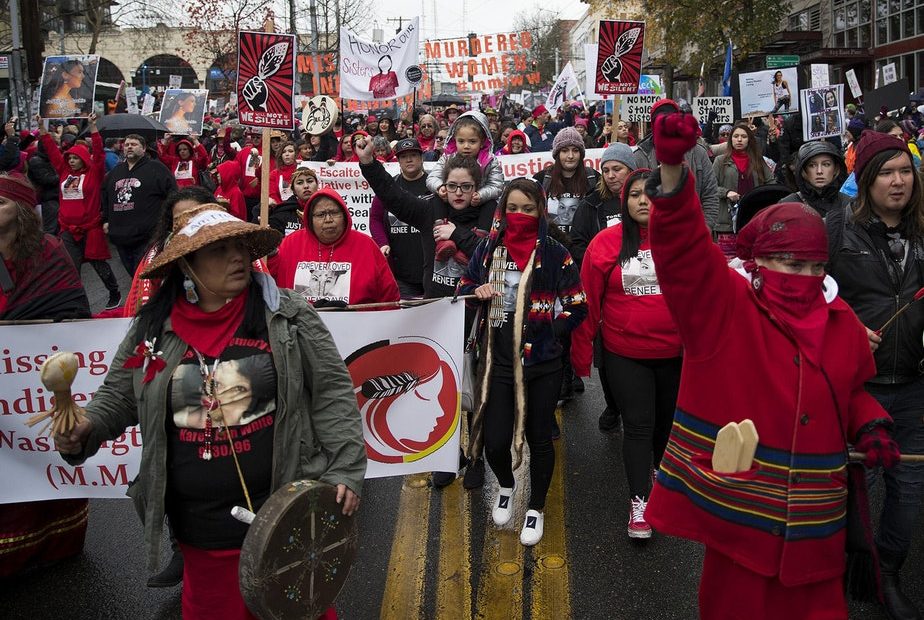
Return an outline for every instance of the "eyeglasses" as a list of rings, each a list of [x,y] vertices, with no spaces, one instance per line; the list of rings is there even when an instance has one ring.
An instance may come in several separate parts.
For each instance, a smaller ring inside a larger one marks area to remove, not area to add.
[[[452,183],[446,183],[445,185],[448,192],[453,193],[469,193],[473,191],[475,187],[474,183],[464,183],[460,184]]]
[[[325,219],[337,220],[341,219],[343,215],[342,211],[338,210],[331,210],[333,211],[316,212],[312,214],[313,219],[320,221],[327,220]]]
[[[897,262],[902,262],[905,258],[905,243],[900,237],[900,233],[887,233],[888,239],[889,252],[892,259]]]
[[[426,123],[422,123],[419,125],[421,128],[428,127],[432,128],[436,126],[434,124]]]

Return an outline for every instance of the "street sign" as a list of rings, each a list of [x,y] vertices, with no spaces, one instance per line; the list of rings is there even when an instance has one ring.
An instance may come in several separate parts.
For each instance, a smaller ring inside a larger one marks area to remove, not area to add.
[[[405,76],[409,82],[416,85],[422,80],[423,75],[422,71],[418,65],[412,65],[407,68],[405,72]]]
[[[796,55],[768,55],[766,58],[766,64],[767,68],[776,68],[794,66],[799,64],[800,60],[800,56]]]

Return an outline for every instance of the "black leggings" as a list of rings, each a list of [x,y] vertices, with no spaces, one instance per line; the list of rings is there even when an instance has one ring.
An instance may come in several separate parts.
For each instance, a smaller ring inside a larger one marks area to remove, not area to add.
[[[525,386],[527,411],[525,423],[525,438],[530,450],[529,462],[531,491],[528,508],[541,511],[544,507],[555,464],[555,455],[552,440],[553,418],[561,386],[562,371],[558,370],[527,381]],[[484,414],[484,434],[485,456],[501,487],[510,488],[514,483],[511,452],[515,415],[514,385],[512,379],[492,376],[489,397]]]
[[[76,241],[70,233],[66,231],[61,231],[60,238],[73,263],[79,276],[81,270],[81,266],[84,261],[84,256],[87,239],[85,235],[80,241]],[[108,262],[104,260],[86,260],[93,268],[110,294],[119,294],[118,282]],[[134,271],[129,274],[133,275]]]
[[[604,351],[604,364],[606,379],[622,416],[624,433],[623,450],[624,465],[631,497],[647,498],[650,490],[652,468],[659,467],[667,442],[673,420],[681,374],[682,358],[652,359],[634,359]]]

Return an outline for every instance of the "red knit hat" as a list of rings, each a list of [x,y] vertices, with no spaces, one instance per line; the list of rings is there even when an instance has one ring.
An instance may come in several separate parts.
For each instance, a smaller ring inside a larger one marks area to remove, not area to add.
[[[828,261],[828,245],[825,223],[814,209],[804,204],[795,202],[787,202],[771,206],[761,211],[738,233],[736,247],[737,256],[746,261],[759,257],[783,256],[797,260],[816,261]]]
[[[13,173],[7,174],[0,174],[0,196],[15,202],[33,207],[37,204],[35,189],[26,177],[17,173]]]
[[[861,135],[856,148],[856,158],[854,166],[855,177],[859,179],[865,167],[874,156],[882,152],[892,150],[904,152],[909,155],[909,159],[911,159],[911,153],[907,144],[902,140],[891,135],[870,130],[864,130]]]
[[[533,109],[531,115],[535,119],[540,115],[548,112],[547,108],[542,103]]]

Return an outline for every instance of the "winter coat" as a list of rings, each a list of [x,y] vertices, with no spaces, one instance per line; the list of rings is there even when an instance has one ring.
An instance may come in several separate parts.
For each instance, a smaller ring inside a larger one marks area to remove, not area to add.
[[[397,281],[422,285],[425,260],[421,232],[417,228],[402,221],[395,216],[388,213],[382,200],[375,196],[370,208],[370,231],[373,238],[380,247],[389,246],[388,262]],[[426,174],[410,182],[399,174],[394,176],[395,184],[402,189],[421,198],[428,196],[429,192],[426,187]]]
[[[239,186],[241,175],[239,164],[234,159],[220,163],[215,169],[219,176],[220,180],[219,186],[215,192],[216,198],[226,200],[229,205],[229,212],[236,217],[244,221],[248,220],[246,205],[245,200]]]
[[[330,299],[356,304],[397,301],[400,297],[397,285],[379,248],[369,236],[353,229],[350,211],[338,193],[329,189],[320,189],[309,200],[303,214],[303,228],[286,236],[279,248],[277,256],[271,260],[270,269],[280,287],[293,289],[311,302],[321,299]],[[344,213],[345,228],[342,236],[331,245],[322,244],[313,231],[311,223],[313,206],[320,197],[332,198]]]
[[[653,206],[650,224],[651,247],[665,301],[676,320],[684,348],[683,372],[672,430],[644,518],[659,532],[700,542],[761,576],[775,578],[788,587],[842,577],[845,570],[846,440],[854,441],[863,426],[889,417],[863,387],[875,372],[866,332],[847,304],[836,296],[836,285],[830,277],[825,281],[829,312],[818,367],[807,358],[798,342],[755,293],[749,280],[730,268],[703,223],[693,180],[684,168],[680,189],[669,195],[661,194],[658,172],[645,186]],[[760,439],[750,471],[719,474],[710,467],[717,432],[728,422],[752,419]]]
[[[263,289],[266,322],[277,378],[277,396],[273,444],[272,491],[292,481],[303,479],[319,480],[332,485],[344,484],[357,494],[361,492],[366,465],[365,445],[351,379],[333,340],[317,313],[292,291],[279,290],[270,278],[262,274],[253,274]],[[143,520],[148,569],[158,568],[167,492],[167,440],[165,419],[168,414],[168,386],[188,347],[173,331],[168,317],[157,346],[166,365],[149,383],[143,383],[143,369],[125,369],[124,365],[142,339],[134,323],[117,351],[105,380],[86,407],[86,417],[94,423],[81,455],[61,455],[70,464],[79,465],[96,454],[102,442],[115,439],[129,426],[140,424],[144,442],[139,473],[127,490]]]
[[[679,333],[661,292],[651,251],[647,228],[639,227],[640,241],[638,254],[625,265],[619,263],[618,258],[623,240],[624,225],[620,223],[601,232],[590,242],[581,267],[581,279],[587,296],[588,318],[573,335],[571,352],[575,373],[580,377],[590,376],[590,368],[593,355],[593,342],[599,331],[606,351],[625,357],[640,359],[662,359],[679,357],[682,353]]]
[[[705,221],[710,230],[714,230],[717,224],[719,215],[719,199],[717,181],[708,152],[702,145],[698,144],[685,154],[684,159],[687,167],[694,174],[696,191],[700,199]],[[635,161],[638,168],[656,169],[659,164],[654,151],[652,135],[649,135],[638,143],[638,147],[634,152]]]
[[[569,235],[571,242],[570,250],[574,259],[581,265],[588,246],[591,241],[599,232],[619,223],[621,210],[620,198],[616,195],[604,201],[596,187],[591,193],[587,194],[575,213]]]
[[[40,140],[52,166],[59,176],[59,198],[58,221],[60,230],[68,233],[78,242],[86,239],[83,255],[85,261],[98,260],[109,260],[110,254],[102,224],[101,206],[101,190],[105,174],[105,157],[103,140],[98,132],[92,132],[91,137],[93,155],[82,145],[71,147],[65,155],[58,148],[49,134],[43,134]],[[77,155],[83,162],[84,166],[79,173],[74,173],[65,158],[70,155]]]
[[[587,313],[586,297],[581,284],[578,268],[565,248],[549,235],[547,218],[541,216],[534,254],[523,271],[517,291],[513,330],[513,368],[516,406],[513,445],[517,457],[513,466],[515,470],[521,462],[526,413],[526,400],[524,368],[560,358],[564,351],[561,343],[584,319]],[[482,307],[477,338],[477,371],[475,391],[475,403],[470,434],[469,455],[476,459],[483,450],[483,418],[490,394],[495,328],[490,326],[490,302],[468,301],[470,307]],[[489,282],[494,251],[503,241],[503,226],[498,212],[494,214],[490,235],[479,243],[459,284],[459,294],[472,294],[477,287]],[[561,304],[561,313],[554,313],[557,304]]]
[[[573,126],[573,116],[570,109],[565,112],[563,121],[551,121],[541,128],[535,122],[522,128],[524,132],[529,138],[529,145],[531,152],[545,152],[552,151],[554,138],[560,130],[568,126]]]
[[[730,153],[717,156],[713,164],[713,175],[717,182],[717,191],[719,208],[717,220],[713,228],[714,232],[727,233],[733,232],[731,206],[727,199],[728,192],[733,191],[738,192],[739,173]],[[763,170],[763,183],[756,174],[751,173],[751,179],[754,188],[773,181],[773,175],[767,163],[761,158],[761,163]]]
[[[201,172],[208,170],[210,159],[205,147],[200,143],[194,146],[190,140],[183,139],[165,146],[158,142],[158,156],[161,161],[173,174],[178,188],[182,188],[200,184],[199,180]],[[181,145],[186,145],[191,155],[189,160],[182,160],[177,154],[177,148]]]
[[[425,233],[420,236],[423,246],[424,266],[423,283],[426,298],[453,296],[459,279],[465,271],[467,263],[481,239],[488,235],[492,223],[496,200],[457,210],[434,194],[421,198],[402,189],[386,171],[380,162],[374,161],[369,164],[360,164],[360,170],[376,195],[384,204],[387,210],[404,222]],[[464,263],[455,257],[440,261],[436,260],[436,243],[431,233],[436,222],[446,219],[457,226],[450,238],[465,257]]]
[[[457,153],[454,135],[458,125],[459,119],[468,117],[477,121],[481,127],[484,138],[477,160],[482,170],[482,179],[478,189],[482,204],[498,198],[504,190],[505,182],[502,168],[500,162],[493,154],[494,150],[492,137],[486,117],[481,112],[469,111],[459,116],[450,128],[442,155],[427,176],[427,187],[430,192],[436,193],[443,184],[443,171],[446,161]]]
[[[829,259],[826,271],[837,281],[841,297],[849,304],[865,326],[873,330],[881,328],[890,317],[913,298],[915,294],[924,284],[924,240],[916,239],[905,242],[911,243],[903,270],[873,242],[868,225],[853,222],[850,216],[852,205],[843,209],[830,211],[825,219],[828,233]],[[882,341],[874,354],[877,372],[870,382],[877,384],[900,384],[916,380],[921,374],[921,362],[924,357],[924,347],[921,336],[924,331],[924,307],[919,303],[913,305],[904,313],[882,334]]]
[[[801,202],[809,205],[823,217],[831,210],[842,210],[850,203],[850,198],[840,192],[840,188],[847,179],[848,174],[843,154],[832,143],[819,141],[811,141],[800,148],[797,159],[795,181],[799,191],[784,198],[779,202]],[[815,188],[803,177],[802,173],[805,166],[813,157],[824,154],[831,156],[837,168],[837,172],[832,183],[819,190]]]
[[[109,237],[116,245],[145,245],[160,218],[165,197],[177,189],[176,180],[169,170],[159,161],[144,156],[130,169],[127,162],[122,162],[105,176],[102,199],[103,209],[103,221],[109,223]]]

